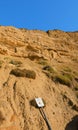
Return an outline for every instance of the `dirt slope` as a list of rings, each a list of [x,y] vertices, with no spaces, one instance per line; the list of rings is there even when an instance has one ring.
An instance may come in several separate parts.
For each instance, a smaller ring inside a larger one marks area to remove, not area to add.
[[[52,130],[78,130],[78,32],[65,32],[58,30],[54,30],[52,31],[50,30],[46,32],[38,30],[16,29],[18,28],[0,26],[0,130],[48,130],[48,128],[38,108],[36,108],[33,102],[33,98],[34,99],[37,97],[41,97],[44,99],[45,105],[44,110],[50,123],[52,127]]]

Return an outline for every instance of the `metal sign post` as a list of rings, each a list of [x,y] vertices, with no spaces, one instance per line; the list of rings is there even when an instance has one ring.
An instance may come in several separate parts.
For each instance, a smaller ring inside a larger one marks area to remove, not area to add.
[[[49,130],[53,130],[52,129],[49,122],[43,109],[44,105],[45,106],[42,99],[40,98],[35,98],[36,103],[38,108],[39,108],[41,114],[45,121],[47,125]]]

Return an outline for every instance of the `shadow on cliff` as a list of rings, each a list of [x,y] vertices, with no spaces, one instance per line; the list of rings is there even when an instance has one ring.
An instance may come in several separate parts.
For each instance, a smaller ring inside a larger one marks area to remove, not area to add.
[[[78,130],[78,115],[76,115],[76,116],[72,118],[71,122],[68,123],[65,129],[66,130]]]

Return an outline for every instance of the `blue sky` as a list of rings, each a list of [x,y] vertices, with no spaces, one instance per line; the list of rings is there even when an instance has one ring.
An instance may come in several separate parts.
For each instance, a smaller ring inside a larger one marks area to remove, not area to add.
[[[14,26],[19,28],[36,29],[48,31],[47,30],[59,29],[65,31],[77,31],[78,29],[78,0],[0,0],[0,25],[9,26]]]

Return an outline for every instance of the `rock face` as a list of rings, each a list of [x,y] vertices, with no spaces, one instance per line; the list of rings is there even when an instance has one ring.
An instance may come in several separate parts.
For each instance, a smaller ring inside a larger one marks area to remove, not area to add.
[[[17,29],[13,27],[8,27],[0,26],[0,130],[48,130],[48,128],[39,110],[34,105],[31,101],[37,97],[41,97],[43,98],[46,105],[45,104],[44,110],[51,125],[53,130],[78,130],[78,32],[65,32],[58,30],[54,30],[52,31],[50,30],[46,32],[37,30]]]

